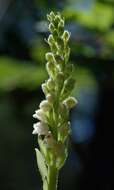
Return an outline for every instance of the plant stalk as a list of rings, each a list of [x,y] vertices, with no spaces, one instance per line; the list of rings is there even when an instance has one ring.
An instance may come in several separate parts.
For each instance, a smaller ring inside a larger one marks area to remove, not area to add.
[[[49,166],[48,171],[48,186],[47,190],[57,190],[58,178],[58,170],[53,166]]]

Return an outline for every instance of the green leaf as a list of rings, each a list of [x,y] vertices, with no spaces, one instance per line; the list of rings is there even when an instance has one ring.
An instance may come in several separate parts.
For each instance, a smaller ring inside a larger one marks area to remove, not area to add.
[[[40,173],[42,177],[43,182],[45,179],[46,181],[47,173],[47,169],[44,158],[40,151],[36,148],[35,151],[36,151],[37,163]]]

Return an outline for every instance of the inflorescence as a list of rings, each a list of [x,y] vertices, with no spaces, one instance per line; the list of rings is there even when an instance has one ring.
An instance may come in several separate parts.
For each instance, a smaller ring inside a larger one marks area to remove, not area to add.
[[[53,166],[58,172],[63,165],[67,157],[68,153],[68,140],[70,132],[70,128],[69,113],[70,109],[74,107],[77,103],[77,100],[71,96],[72,91],[75,85],[75,81],[72,77],[73,69],[74,71],[73,65],[68,63],[70,53],[70,49],[68,44],[70,36],[70,33],[66,30],[64,30],[64,26],[65,22],[63,18],[60,13],[54,14],[56,13],[52,12],[47,16],[49,23],[49,28],[50,34],[47,40],[46,40],[50,48],[50,52],[46,53],[45,57],[47,62],[46,65],[46,69],[50,78],[42,84],[42,89],[45,95],[46,99],[41,102],[39,106],[39,109],[35,111],[34,118],[38,119],[38,122],[34,124],[33,129],[34,127],[33,134],[38,135],[38,140],[40,152],[37,148],[36,151],[38,157],[40,153],[41,157],[45,166],[46,171],[44,175],[43,173],[39,162],[38,164],[42,177],[43,181],[48,187],[49,181],[49,168]],[[39,158],[36,159],[39,160]]]

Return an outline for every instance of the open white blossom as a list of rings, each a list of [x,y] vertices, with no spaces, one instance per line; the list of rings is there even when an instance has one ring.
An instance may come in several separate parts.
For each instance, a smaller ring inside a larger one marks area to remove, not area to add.
[[[45,123],[41,122],[38,122],[33,125],[34,130],[33,130],[32,134],[44,135],[48,135],[49,131],[49,129],[47,125]]]
[[[44,110],[38,109],[40,110],[36,110],[35,113],[34,115],[33,113],[33,118],[43,121],[47,120],[46,119],[46,117],[43,111]]]

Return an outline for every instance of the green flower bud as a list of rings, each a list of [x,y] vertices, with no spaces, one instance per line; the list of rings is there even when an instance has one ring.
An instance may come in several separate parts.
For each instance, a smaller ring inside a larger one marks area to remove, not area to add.
[[[41,86],[43,91],[45,95],[48,94],[49,91],[47,86],[44,82]]]
[[[64,20],[61,19],[59,23],[59,26],[64,27]]]
[[[46,67],[48,73],[53,79],[55,75],[55,67],[54,69],[55,66],[53,62],[47,62]]]
[[[61,19],[59,15],[56,15],[54,20],[54,24],[56,28],[57,27]]]
[[[62,39],[66,42],[64,43],[68,42],[68,41],[70,37],[70,33],[69,32],[65,30],[62,37],[64,38]]]
[[[44,111],[50,111],[51,107],[48,101],[47,100],[43,100],[40,104],[39,107]]]
[[[73,97],[69,97],[62,103],[66,104],[69,109],[73,108],[77,103],[77,100]]]
[[[67,66],[66,64],[65,73],[65,78],[67,78],[72,74],[74,67],[74,65],[72,64],[68,64]]]
[[[46,98],[50,104],[54,103],[55,98],[54,94],[52,94],[48,93],[46,97]]]
[[[50,17],[53,19],[51,20],[55,19],[55,15],[53,11],[50,12]]]
[[[55,59],[53,53],[49,52],[45,54],[47,55],[45,56],[47,61],[50,62],[55,62]]]
[[[49,45],[53,45],[51,44],[55,43],[54,39],[52,34],[50,34],[48,38],[48,41]]]
[[[75,85],[75,80],[72,78],[67,78],[69,79],[65,80],[64,85],[63,94],[67,93],[68,91],[69,93],[74,89]]]
[[[49,30],[52,34],[54,31],[54,26],[51,22],[49,25]]]
[[[47,86],[50,90],[54,90],[55,88],[55,83],[52,78],[49,78],[47,81]]]

